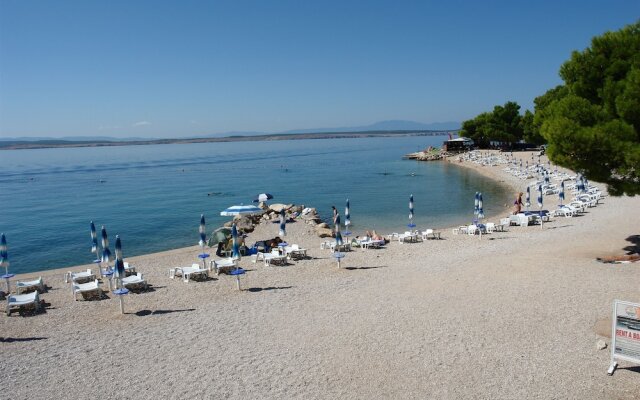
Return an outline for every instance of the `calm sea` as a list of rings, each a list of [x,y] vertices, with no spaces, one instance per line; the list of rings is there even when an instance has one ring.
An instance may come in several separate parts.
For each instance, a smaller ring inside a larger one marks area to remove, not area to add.
[[[469,222],[473,216],[473,198],[476,191],[483,191],[485,213],[498,212],[510,196],[501,185],[474,172],[447,163],[401,160],[402,155],[433,145],[440,146],[445,137],[396,137],[390,138],[333,139],[133,146],[0,151],[0,231],[6,234],[9,246],[10,272],[20,273],[91,263],[89,223],[93,220],[99,232],[101,224],[107,227],[112,252],[116,234],[121,235],[124,257],[183,247],[197,244],[200,213],[205,213],[208,233],[228,219],[218,214],[230,205],[249,204],[258,193],[267,192],[274,195],[273,203],[294,203],[316,207],[324,218],[331,215],[331,205],[336,205],[343,217],[345,200],[351,199],[352,230],[376,229],[381,232],[403,231],[408,221],[408,201],[410,193],[414,195],[415,221],[419,228],[448,226]]]

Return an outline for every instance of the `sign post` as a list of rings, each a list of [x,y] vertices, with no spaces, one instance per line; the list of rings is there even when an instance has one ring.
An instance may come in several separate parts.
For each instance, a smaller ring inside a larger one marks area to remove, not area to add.
[[[631,362],[640,365],[640,304],[617,300],[615,300],[613,308],[612,331],[611,358],[611,363],[607,373],[612,376],[618,364],[616,360],[622,360]]]

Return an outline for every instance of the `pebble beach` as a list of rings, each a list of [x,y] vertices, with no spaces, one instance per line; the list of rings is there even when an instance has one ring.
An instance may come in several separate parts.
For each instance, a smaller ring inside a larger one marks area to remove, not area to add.
[[[126,295],[124,315],[111,292],[101,301],[74,301],[69,284],[64,284],[64,272],[95,267],[88,265],[17,276],[21,279],[42,276],[49,290],[40,296],[46,307],[40,314],[0,316],[2,399],[56,398],[283,399],[640,399],[640,367],[623,362],[613,376],[607,376],[611,348],[597,349],[599,339],[610,345],[612,304],[615,299],[640,302],[640,263],[606,264],[595,261],[599,257],[624,255],[637,246],[639,197],[604,197],[599,205],[574,218],[556,217],[542,226],[510,227],[505,231],[478,236],[452,234],[452,227],[418,226],[438,230],[442,239],[402,244],[394,240],[381,249],[353,249],[338,265],[310,225],[300,221],[287,225],[287,241],[307,249],[309,258],[269,268],[244,256],[239,264],[248,272],[241,277],[242,290],[237,290],[235,277],[222,274],[198,283],[169,278],[168,269],[198,262],[199,246],[128,258],[152,285],[148,292]],[[483,166],[453,157],[446,161],[484,174],[519,192],[527,183],[505,172],[503,165]],[[278,224],[263,223],[248,235],[247,243],[277,236]],[[486,216],[495,223],[510,213],[513,199],[506,197],[504,213]],[[546,209],[557,202],[549,196]],[[404,231],[404,221],[398,221],[398,231]],[[516,154],[528,160],[532,153]]]

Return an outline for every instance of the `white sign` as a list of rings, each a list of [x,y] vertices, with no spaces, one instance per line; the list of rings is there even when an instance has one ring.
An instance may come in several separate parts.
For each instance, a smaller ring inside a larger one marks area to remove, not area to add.
[[[608,372],[611,376],[617,366],[616,360],[622,360],[640,364],[640,304],[617,300],[615,300],[613,310],[612,333],[611,356],[611,363]]]

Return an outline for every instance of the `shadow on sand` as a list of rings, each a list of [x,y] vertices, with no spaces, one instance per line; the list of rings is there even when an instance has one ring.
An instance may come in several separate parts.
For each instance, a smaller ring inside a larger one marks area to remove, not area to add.
[[[289,289],[293,287],[294,286],[281,286],[279,287],[267,287],[263,288],[255,287],[244,289],[247,291],[255,293],[257,292],[268,291],[276,290]]]
[[[172,313],[183,312],[195,311],[195,308],[189,308],[191,309],[187,309],[165,310],[157,310],[153,311],[149,310],[143,310],[133,313],[137,316],[144,317],[142,316],[155,315],[160,315]]]

